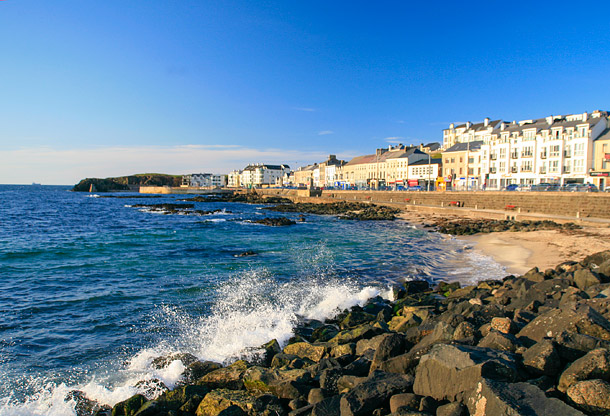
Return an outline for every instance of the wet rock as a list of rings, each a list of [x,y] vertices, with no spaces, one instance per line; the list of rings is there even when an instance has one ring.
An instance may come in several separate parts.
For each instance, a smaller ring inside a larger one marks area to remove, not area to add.
[[[278,353],[273,358],[271,363],[271,367],[278,368],[302,368],[313,363],[313,361],[306,359],[302,359],[295,355],[290,354]]]
[[[339,331],[335,325],[324,325],[315,329],[311,336],[311,342],[327,342],[339,333]]]
[[[302,396],[312,388],[308,385],[311,381],[311,373],[302,369],[285,370],[281,369],[259,367],[255,366],[247,369],[242,378],[244,386],[249,392],[267,393],[271,393],[281,398],[288,399],[294,399]]]
[[[221,412],[233,406],[238,407],[247,414],[254,414],[263,416],[282,415],[286,414],[278,399],[271,395],[256,395],[243,391],[236,391],[224,389],[218,389],[212,391],[206,395],[199,405],[196,411],[196,416],[215,416],[221,414]]]
[[[340,329],[346,329],[351,328],[376,320],[376,316],[372,314],[361,311],[353,311],[348,313],[346,317],[340,322]]]
[[[471,395],[467,400],[468,409],[471,415],[479,416],[490,415],[547,415],[584,416],[581,412],[554,398],[547,398],[542,390],[530,383],[513,383],[499,382],[486,379],[482,379],[476,383],[475,388]]]
[[[252,221],[254,223],[260,224],[268,226],[287,226],[296,224],[296,222],[285,217],[275,217],[271,218],[265,218]]]
[[[247,251],[237,254],[234,255],[234,257],[245,257],[254,256],[258,254],[255,251],[251,250],[247,250]]]
[[[222,365],[218,363],[210,361],[196,361],[189,365],[186,369],[183,374],[183,382],[187,384],[194,383],[194,382],[212,371],[222,368]]]
[[[197,379],[197,384],[203,385],[207,385],[213,388],[238,390],[244,388],[242,377],[249,365],[243,360],[239,360],[227,367],[221,368],[210,372],[198,380]]]
[[[554,376],[558,374],[561,368],[561,359],[553,341],[548,339],[544,339],[528,349],[523,353],[523,363],[526,369],[531,373],[535,375],[541,375]]]
[[[515,381],[518,377],[517,365],[513,355],[485,348],[473,347],[458,345],[448,345],[440,344],[433,346],[429,353],[422,357],[416,369],[415,382],[413,389],[415,393],[424,396],[430,396],[438,400],[458,401],[475,388],[480,379],[484,377],[500,381]]]
[[[406,392],[410,389],[413,383],[413,378],[405,375],[387,374],[380,372],[374,374],[365,381],[357,385],[344,395],[341,399],[340,407],[342,416],[347,416],[370,415],[374,409],[389,407],[389,403],[390,397],[396,394]]]
[[[166,356],[158,357],[154,359],[151,364],[153,368],[160,369],[164,368],[168,366],[173,362],[177,360],[182,362],[182,364],[186,367],[198,361],[198,358],[193,355],[189,353],[177,353]]]
[[[558,387],[560,391],[565,392],[572,385],[580,381],[591,379],[602,379],[610,382],[610,351],[602,348],[598,348],[589,352],[584,356],[573,362],[560,376]]]
[[[160,411],[177,411],[181,408],[190,408],[194,411],[197,407],[199,403],[210,390],[209,386],[188,385],[164,393],[159,398],[155,400],[155,406],[147,411],[146,413],[154,414],[152,411],[153,408]],[[141,416],[139,412],[144,412],[144,410],[140,410],[136,415]]]
[[[298,343],[289,344],[285,347],[283,353],[297,356],[303,359],[307,359],[315,362],[319,362],[323,358],[327,356],[331,346],[324,344],[310,344],[306,342],[296,342]]]
[[[70,401],[74,402],[74,409],[77,416],[88,416],[100,414],[109,414],[110,408],[109,406],[102,405],[96,401],[88,398],[84,392],[77,390],[73,390],[68,393],[64,399],[66,402]],[[129,410],[138,409],[134,406],[131,408],[128,407]],[[143,401],[146,401],[145,397]]]
[[[589,380],[580,382],[570,387],[567,391],[567,396],[574,405],[589,414],[596,415],[606,415],[610,414],[610,383],[599,379]]]
[[[330,340],[329,343],[334,344],[341,344],[352,343],[357,342],[362,339],[369,339],[377,335],[379,335],[387,331],[380,327],[369,324],[365,324],[355,328],[347,330],[343,330]]]

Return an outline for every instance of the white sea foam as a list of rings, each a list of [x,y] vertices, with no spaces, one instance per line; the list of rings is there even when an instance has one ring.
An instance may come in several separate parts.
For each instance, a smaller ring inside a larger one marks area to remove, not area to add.
[[[151,364],[154,358],[178,352],[189,352],[200,359],[228,363],[240,358],[252,358],[261,352],[259,347],[274,338],[283,346],[293,334],[293,330],[300,321],[307,319],[323,320],[344,309],[357,305],[364,305],[369,298],[380,295],[387,297],[391,296],[391,291],[370,287],[361,288],[349,279],[330,278],[323,275],[301,279],[295,282],[280,283],[264,270],[248,272],[227,281],[219,287],[216,302],[206,317],[192,317],[180,309],[164,306],[154,319],[177,329],[178,336],[161,341],[152,348],[144,349],[133,356],[125,367],[109,377],[94,378],[83,384],[72,386],[44,386],[38,395],[24,403],[0,403],[0,416],[58,416],[75,415],[74,402],[63,400],[71,390],[81,390],[88,398],[111,406],[137,393],[144,394],[151,398],[159,394],[160,390],[154,391],[155,380],[159,380],[169,388],[173,388],[180,379],[185,368],[181,361],[176,360],[163,369],[155,369]]]

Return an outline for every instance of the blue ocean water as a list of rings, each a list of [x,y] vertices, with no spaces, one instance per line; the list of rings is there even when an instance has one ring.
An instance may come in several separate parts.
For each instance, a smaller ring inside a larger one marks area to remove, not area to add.
[[[88,194],[68,192],[69,187],[0,185],[0,415],[72,415],[74,403],[63,399],[70,390],[82,390],[91,398],[111,405],[138,392],[149,391],[155,378],[172,387],[184,369],[178,360],[162,371],[151,367],[152,358],[174,352],[189,352],[200,358],[228,363],[273,338],[285,343],[300,318],[322,319],[376,295],[389,296],[391,285],[400,280],[418,278],[467,281],[502,277],[505,270],[491,259],[464,248],[465,243],[416,228],[403,221],[360,222],[340,220],[330,216],[305,215],[307,221],[288,227],[271,227],[249,223],[254,219],[276,216],[296,218],[300,215],[266,212],[261,205],[209,202],[196,203],[195,209],[223,211],[209,215],[163,215],[130,205],[139,204],[178,203],[184,196],[168,195],[155,199],[144,199],[133,193],[134,198],[104,198]],[[254,251],[255,256],[237,257],[241,252]]]

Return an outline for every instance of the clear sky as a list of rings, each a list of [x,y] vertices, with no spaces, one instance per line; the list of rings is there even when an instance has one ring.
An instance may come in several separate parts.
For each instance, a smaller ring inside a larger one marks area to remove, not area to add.
[[[201,172],[227,173],[250,162],[284,162],[294,167],[321,160],[331,153],[347,159],[396,142],[411,144],[442,140],[442,129],[452,122],[479,121],[487,116],[511,121],[610,108],[610,6],[608,2],[516,1],[446,2],[368,1],[122,0],[0,0],[0,183],[72,184],[84,177],[104,177],[146,172],[182,173]]]

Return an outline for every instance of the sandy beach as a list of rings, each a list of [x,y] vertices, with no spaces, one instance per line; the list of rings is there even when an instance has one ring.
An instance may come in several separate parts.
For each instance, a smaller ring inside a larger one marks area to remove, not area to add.
[[[474,249],[493,258],[499,263],[505,266],[508,273],[517,275],[522,274],[535,267],[544,270],[566,261],[579,261],[588,255],[605,250],[610,250],[610,228],[605,226],[595,227],[588,226],[578,230],[560,231],[552,230],[521,232],[500,232],[467,236],[457,236],[458,239],[472,244]],[[400,217],[407,221],[422,224],[428,222],[433,222],[435,218],[443,217],[442,213],[432,215],[414,212],[404,212]]]

